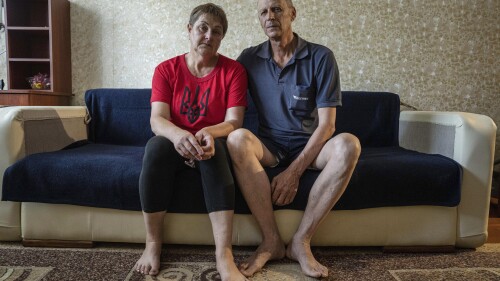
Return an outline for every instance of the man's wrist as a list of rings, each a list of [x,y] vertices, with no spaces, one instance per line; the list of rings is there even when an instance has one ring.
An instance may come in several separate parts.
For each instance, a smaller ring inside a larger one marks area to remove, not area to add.
[[[294,177],[299,178],[301,177],[305,170],[305,168],[302,168],[302,165],[298,164],[297,159],[291,163],[287,169],[288,172],[294,176]]]

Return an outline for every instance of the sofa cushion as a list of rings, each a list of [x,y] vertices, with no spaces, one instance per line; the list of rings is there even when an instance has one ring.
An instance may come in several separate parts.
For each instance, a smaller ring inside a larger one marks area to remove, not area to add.
[[[98,144],[82,141],[71,145],[59,151],[29,155],[11,166],[6,170],[3,184],[3,200],[31,202],[55,203],[128,210],[141,210],[138,187],[139,178],[142,166],[142,160],[144,153],[144,147]],[[206,212],[203,194],[201,190],[201,178],[197,175],[191,176],[189,172],[179,176],[177,180],[179,186],[183,186],[179,193],[175,192],[172,209],[173,212],[200,213]]]
[[[89,125],[89,140],[96,143],[124,145],[144,146],[153,135],[150,125],[150,121],[151,107],[150,103],[151,89],[92,89],[85,92],[85,101],[91,117]]]
[[[6,170],[3,185],[3,198],[13,201],[74,204],[98,207],[124,209],[134,209],[141,208],[137,201],[137,181],[140,171],[144,147],[134,146],[122,146],[102,144],[92,144],[80,142],[60,151],[32,154],[15,163]]]
[[[30,155],[17,162],[6,170],[3,183],[3,200],[68,204],[128,210],[140,210],[138,184],[144,150],[142,147],[87,143],[81,142],[60,151]],[[435,205],[440,206],[456,206],[460,201],[461,167],[454,161],[441,155],[430,155],[408,150],[398,147],[383,147],[379,148],[364,148],[357,166],[347,189],[334,209],[347,210],[389,206]],[[187,170],[176,178],[177,185],[183,187],[176,190],[169,211],[176,213],[205,213],[206,209],[198,169]],[[301,210],[305,208],[310,188],[320,172],[308,170],[301,179],[299,191],[295,200],[291,205],[275,208],[280,209],[286,208]],[[241,193],[236,189],[236,213],[250,213]],[[271,178],[283,169],[283,168],[266,169]]]
[[[346,190],[333,209],[340,210],[351,210],[380,207],[412,206],[421,205],[444,206],[448,207],[457,206],[460,202],[460,191],[462,175],[462,168],[456,161],[441,155],[436,154],[432,155],[409,150],[399,147],[381,147],[377,148],[363,148],[359,160]],[[296,209],[300,210],[306,206],[310,189],[305,192],[299,192],[295,201],[285,208]],[[319,174],[319,171],[310,170],[301,179],[301,187],[311,187]],[[267,171],[271,178],[285,168],[277,168]]]

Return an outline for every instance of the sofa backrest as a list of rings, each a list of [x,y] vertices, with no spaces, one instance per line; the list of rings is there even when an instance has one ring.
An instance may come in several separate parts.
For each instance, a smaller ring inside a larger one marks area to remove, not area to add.
[[[98,143],[139,146],[144,146],[153,135],[150,125],[150,119],[151,107],[150,103],[151,89],[113,89],[94,89],[88,90],[85,94],[85,102],[90,114],[91,118],[89,125],[89,140]]]
[[[151,108],[150,103],[151,89],[93,89],[86,92],[85,101],[92,118],[89,125],[89,140],[98,143],[109,143],[125,145],[143,146],[153,134],[151,130],[149,121]],[[342,107],[337,108],[336,134],[347,132],[355,134],[360,140],[363,147],[398,146],[399,112],[399,96],[393,93],[379,92],[364,92],[342,91]],[[256,133],[258,129],[258,117],[255,107],[249,98],[249,105],[245,115],[244,127]]]
[[[335,135],[345,132],[352,133],[358,137],[363,147],[374,147],[395,146],[399,145],[398,137],[399,125],[400,99],[398,95],[393,93],[381,92],[342,91],[342,106],[337,108],[336,127]],[[254,105],[249,97],[249,105],[245,117],[243,126],[255,133],[258,131],[258,116]]]
[[[382,92],[342,91],[342,107],[338,107],[337,111],[336,134],[343,132],[348,132],[357,136],[361,143],[362,147],[375,147],[398,146],[400,102],[399,95],[392,93]]]

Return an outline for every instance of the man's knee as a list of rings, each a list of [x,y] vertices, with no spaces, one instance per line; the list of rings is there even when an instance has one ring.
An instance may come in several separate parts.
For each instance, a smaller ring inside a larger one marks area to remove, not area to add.
[[[249,149],[251,145],[252,139],[253,134],[248,130],[243,128],[240,128],[230,133],[227,138],[227,143],[228,151],[229,149],[231,155],[240,153],[244,150]]]
[[[346,162],[356,162],[358,159],[361,152],[361,146],[358,138],[350,133],[341,133],[332,139],[332,146],[333,150],[337,156],[341,155],[345,158]]]
[[[233,164],[237,165],[240,163],[246,162],[253,157],[257,157],[257,153],[255,150],[255,142],[259,140],[257,138],[251,131],[242,128],[234,131],[230,133],[227,139],[227,146],[230,156],[232,160]]]

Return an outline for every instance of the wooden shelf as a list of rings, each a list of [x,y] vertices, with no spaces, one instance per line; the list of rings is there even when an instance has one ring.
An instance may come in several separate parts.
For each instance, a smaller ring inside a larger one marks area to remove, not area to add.
[[[48,95],[65,96],[69,96],[69,97],[73,96],[73,95],[69,93],[55,92],[48,90],[40,90],[29,89],[25,90],[0,90],[0,95],[5,94],[24,94],[43,95]]]
[[[10,26],[6,28],[7,31],[11,30],[20,31],[18,30],[25,31],[50,31],[50,29],[48,26],[44,27],[34,27],[14,26]]]
[[[0,93],[0,105],[32,106],[34,105],[41,106],[64,106],[70,104],[71,94],[55,92],[43,90],[2,90]]]
[[[0,104],[15,105],[16,101],[20,105],[49,105],[53,103],[57,105],[69,105],[72,90],[71,61],[70,16],[69,0],[4,0],[5,12],[6,45],[8,90],[0,92]],[[32,90],[27,79],[39,73],[46,74],[50,80],[50,90]]]
[[[44,59],[28,58],[10,58],[9,61],[12,62],[50,62],[50,59]]]
[[[50,22],[49,17],[50,14],[49,5],[50,0],[4,0],[5,4],[6,26],[31,26],[46,27],[50,26]]]

